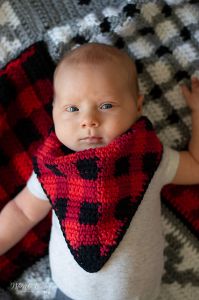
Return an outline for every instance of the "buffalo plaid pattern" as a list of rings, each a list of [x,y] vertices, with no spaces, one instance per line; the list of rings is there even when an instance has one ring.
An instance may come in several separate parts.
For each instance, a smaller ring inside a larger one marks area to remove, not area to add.
[[[47,135],[49,127],[52,125],[51,116],[52,82],[52,76],[54,68],[54,64],[49,55],[44,42],[37,42],[22,52],[19,56],[8,63],[0,72],[0,209],[22,189],[32,170],[32,166],[31,157],[43,138]],[[47,252],[47,245],[49,237],[50,216],[28,233],[28,234],[23,240],[0,259],[0,285],[4,286],[14,279],[26,268]],[[199,238],[198,209],[198,199],[199,201],[198,185],[192,186],[183,186],[167,185],[162,191],[162,200],[167,207]]]
[[[25,185],[32,171],[32,156],[43,138],[48,134],[48,129],[51,125],[52,76],[54,69],[54,65],[43,42],[38,42],[26,50],[17,58],[12,61],[0,71],[0,209],[20,191]],[[0,285],[3,286],[15,278],[26,268],[47,252],[50,226],[50,215],[27,234],[25,238],[12,249],[0,258]],[[14,219],[13,226],[15,226]]]
[[[199,185],[185,186],[187,185],[173,185],[169,184],[171,185],[167,185],[162,189],[161,196],[162,202],[182,221],[197,238],[199,238]]]
[[[59,220],[62,231],[69,248],[76,261],[82,268],[88,272],[96,272],[102,268],[122,239],[128,227],[142,200],[149,183],[161,160],[162,154],[162,145],[156,135],[150,122],[147,118],[142,117],[125,133],[106,146],[77,152],[71,152],[71,150],[61,144],[53,131],[51,133],[39,150],[37,155],[34,159],[34,169],[46,193]]]

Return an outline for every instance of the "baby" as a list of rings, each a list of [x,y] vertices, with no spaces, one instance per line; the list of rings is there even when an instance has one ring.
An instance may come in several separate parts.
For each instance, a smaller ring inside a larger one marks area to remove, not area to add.
[[[190,91],[186,86],[182,86],[182,91],[192,112],[192,135],[188,151],[178,152],[162,145],[157,137],[149,120],[142,116],[143,97],[139,91],[135,65],[127,54],[111,46],[93,43],[81,46],[66,54],[57,66],[54,76],[54,89],[53,114],[54,128],[42,145],[33,159],[34,170],[26,186],[0,213],[0,256],[18,242],[30,229],[47,215],[53,207],[51,235],[49,249],[50,264],[52,277],[57,286],[56,299],[91,300],[148,300],[157,298],[159,291],[164,264],[163,258],[164,242],[161,223],[160,194],[162,186],[169,183],[180,184],[199,184],[199,80],[193,77]],[[15,227],[11,224],[15,218]]]

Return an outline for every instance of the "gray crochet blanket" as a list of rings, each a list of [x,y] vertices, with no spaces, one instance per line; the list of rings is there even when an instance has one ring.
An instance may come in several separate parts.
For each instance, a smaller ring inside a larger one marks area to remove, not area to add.
[[[152,121],[162,142],[178,150],[185,147],[190,137],[191,125],[190,113],[180,92],[179,85],[181,77],[188,80],[192,75],[199,75],[199,5],[196,0],[185,1],[181,0],[154,1],[106,0],[57,0],[0,0],[0,68],[29,46],[39,40],[43,40],[47,43],[50,54],[56,63],[61,53],[79,43],[97,41],[115,45],[127,50],[132,57],[137,60],[139,71],[139,82],[141,90],[145,95],[144,112]],[[165,271],[162,281],[162,286],[159,300],[199,300],[199,243],[195,236],[162,204],[162,219],[166,242],[165,249]],[[0,289],[0,299],[53,299],[56,288],[51,278],[48,257],[44,257],[30,268],[26,270],[22,276],[12,283],[7,291]],[[154,87],[153,92],[150,87]]]

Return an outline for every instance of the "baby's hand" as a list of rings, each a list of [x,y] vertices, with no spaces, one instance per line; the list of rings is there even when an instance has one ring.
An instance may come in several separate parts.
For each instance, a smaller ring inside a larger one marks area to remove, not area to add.
[[[183,94],[186,100],[188,105],[192,111],[192,112],[196,112],[196,110],[199,114],[199,79],[195,77],[192,77],[191,82],[191,91],[186,85],[182,85],[181,88]]]

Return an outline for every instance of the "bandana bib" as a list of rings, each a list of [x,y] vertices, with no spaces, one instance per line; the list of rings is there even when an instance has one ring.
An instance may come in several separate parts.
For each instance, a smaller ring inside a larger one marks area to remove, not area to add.
[[[53,130],[38,151],[37,155],[33,158],[34,166],[34,170],[57,216],[66,242],[76,262],[87,272],[96,272],[100,270],[116,248],[124,236],[144,196],[146,190],[161,160],[162,154],[162,146],[154,131],[151,122],[145,117],[141,117],[129,130],[106,146],[93,149],[89,149],[77,152],[72,151],[59,142]]]

